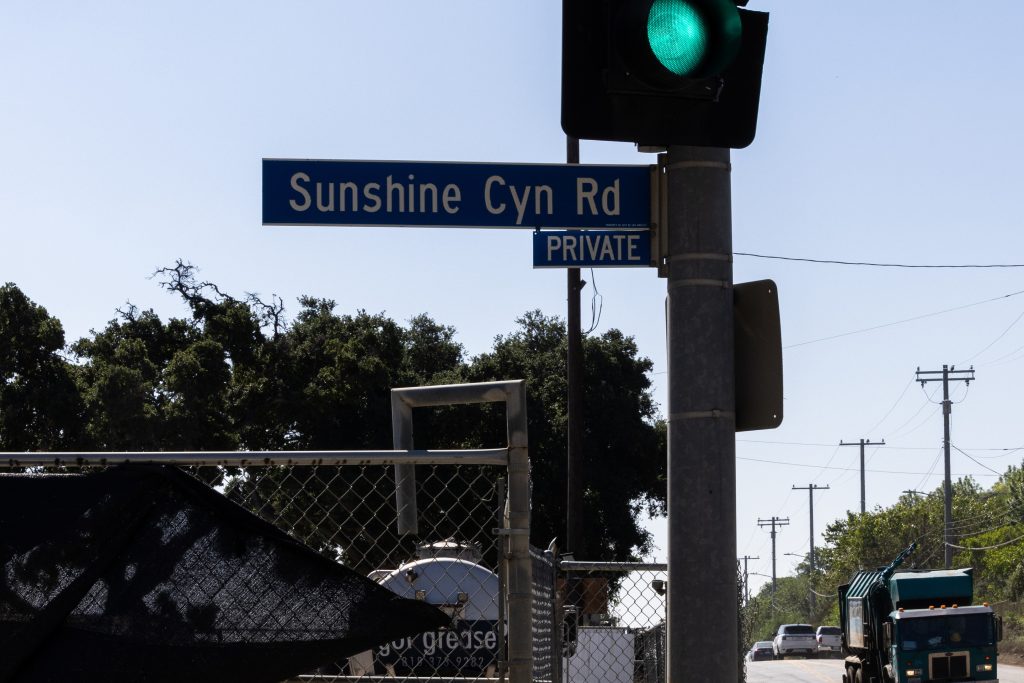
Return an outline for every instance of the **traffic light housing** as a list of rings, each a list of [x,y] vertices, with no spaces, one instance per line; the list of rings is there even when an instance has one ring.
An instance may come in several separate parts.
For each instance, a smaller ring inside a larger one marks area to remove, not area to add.
[[[769,14],[738,8],[735,0],[563,0],[562,127],[567,134],[575,138],[634,142],[647,145],[685,145],[744,148],[754,139]]]

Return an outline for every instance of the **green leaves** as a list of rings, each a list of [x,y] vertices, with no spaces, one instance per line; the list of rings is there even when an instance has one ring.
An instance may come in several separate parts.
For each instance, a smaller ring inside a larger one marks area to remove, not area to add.
[[[69,447],[76,442],[83,428],[81,400],[72,378],[72,369],[63,356],[64,332],[59,321],[49,316],[46,310],[33,302],[12,283],[0,287],[0,450],[55,450]]]
[[[564,320],[532,310],[516,320],[511,332],[497,336],[492,350],[468,360],[454,329],[421,313],[403,325],[380,313],[341,313],[333,300],[304,296],[290,325],[278,298],[267,302],[252,293],[238,299],[199,279],[195,267],[180,261],[156,272],[162,287],[182,298],[192,315],[167,321],[129,305],[103,328],[69,347],[75,363],[65,359],[62,326],[12,285],[0,288],[0,448],[82,450],[346,450],[390,448],[392,439],[390,389],[394,387],[512,379],[526,379],[533,486],[532,535],[536,539],[564,538],[566,477],[566,334]],[[646,513],[665,514],[665,434],[650,393],[651,361],[640,356],[632,338],[615,329],[584,341],[585,538],[578,559],[633,560],[651,552],[651,538],[641,525]],[[500,447],[506,443],[504,414],[495,406],[459,406],[416,413],[416,448]],[[343,476],[290,478],[270,469],[251,481],[232,484],[265,503],[327,553],[337,552],[300,511],[329,487],[334,497],[355,485]],[[376,512],[341,498],[333,523],[382,532],[388,522],[374,519]],[[427,499],[447,501],[446,479],[440,474],[419,482]],[[494,525],[488,511],[477,522],[482,530]]]

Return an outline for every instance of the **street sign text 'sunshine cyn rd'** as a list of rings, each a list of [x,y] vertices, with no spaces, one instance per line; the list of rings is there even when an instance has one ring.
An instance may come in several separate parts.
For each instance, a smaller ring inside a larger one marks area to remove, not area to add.
[[[622,166],[464,163],[392,161],[343,161],[263,159],[263,224],[270,225],[424,226],[437,227],[534,228],[647,228],[650,224],[650,171],[648,166]]]

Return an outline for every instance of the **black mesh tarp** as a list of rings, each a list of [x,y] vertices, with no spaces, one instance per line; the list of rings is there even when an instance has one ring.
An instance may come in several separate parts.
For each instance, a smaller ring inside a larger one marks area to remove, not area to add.
[[[445,614],[424,603],[400,598],[362,576],[321,556],[177,469],[157,467],[123,467],[82,475],[0,475],[0,681],[36,681],[273,682],[307,671],[394,639],[447,625]]]

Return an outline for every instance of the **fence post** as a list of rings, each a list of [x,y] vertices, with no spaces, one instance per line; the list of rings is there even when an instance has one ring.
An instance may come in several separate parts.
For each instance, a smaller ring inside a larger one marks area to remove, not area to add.
[[[509,620],[509,683],[529,683],[532,679],[533,636],[532,629],[532,565],[529,550],[530,510],[529,467],[525,383],[521,380],[506,383],[506,402],[509,458],[508,463],[509,484],[506,529],[508,534]]]
[[[418,534],[418,511],[416,497],[416,472],[414,464],[395,464],[394,469],[396,492],[397,530],[399,535]],[[413,450],[413,431],[412,408],[406,401],[402,400],[402,393],[393,389],[391,393],[393,448],[397,450]]]

